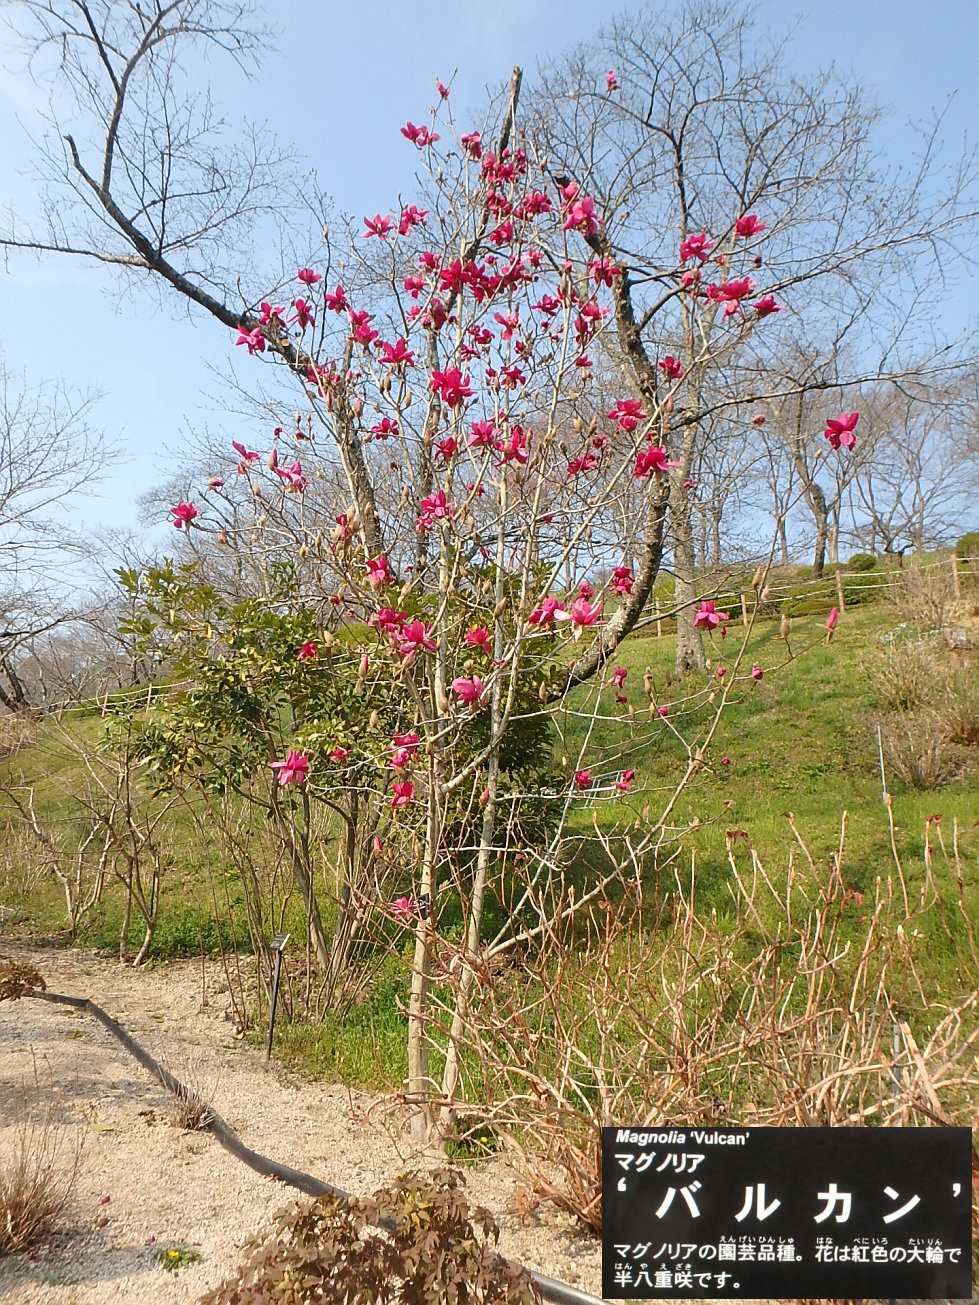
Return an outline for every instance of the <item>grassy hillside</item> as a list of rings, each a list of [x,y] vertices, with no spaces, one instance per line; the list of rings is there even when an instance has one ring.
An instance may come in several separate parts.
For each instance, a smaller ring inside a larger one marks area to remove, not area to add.
[[[811,850],[816,876],[838,849],[844,812],[848,821],[842,875],[855,894],[870,893],[877,877],[893,875],[894,861],[873,721],[879,707],[867,669],[888,641],[904,637],[882,604],[847,613],[828,644],[821,616],[794,618],[788,651],[772,621],[754,630],[735,673],[743,630],[733,624],[727,639],[711,642],[712,673],[672,684],[673,638],[635,637],[621,649],[615,661],[628,669],[625,691],[636,712],[632,723],[607,720],[620,712],[609,687],[593,685],[578,690],[563,721],[562,773],[571,774],[582,756],[599,784],[611,782],[626,766],[637,773],[630,796],[581,801],[572,812],[572,829],[584,830],[594,819],[607,829],[646,808],[655,818],[682,774],[688,756],[682,738],[695,739],[711,718],[717,663],[725,664],[729,698],[705,766],[678,800],[667,822],[666,838],[682,835],[684,866],[695,852],[699,911],[713,911],[733,932],[744,925],[734,915],[726,835],[741,830],[737,847],[754,846],[775,882],[784,877],[791,847],[803,862],[787,812]],[[311,1074],[379,1085],[397,1085],[404,1072],[403,1017],[397,1007],[408,967],[407,950],[384,961],[365,1000],[347,1019],[282,1027],[281,1053]],[[240,889],[219,848],[200,839],[186,811],[172,812],[172,869],[164,889],[163,919],[151,955],[195,954],[247,939]],[[974,910],[979,888],[979,781],[973,748],[971,765],[937,790],[920,792],[888,773],[898,853],[911,886],[925,873],[925,830],[931,816],[949,846],[957,839],[965,876],[963,889]],[[96,743],[103,724],[85,715],[41,724],[35,743],[0,761],[3,783],[36,784],[36,808],[43,823],[71,841],[71,793],[85,783],[85,771],[69,742]],[[10,866],[0,873],[0,933],[55,936],[64,923],[61,891],[46,878],[33,885],[27,901]],[[957,942],[941,912],[920,922],[929,935],[929,970],[938,989],[959,990]],[[81,945],[117,948],[121,919],[120,892],[112,889],[80,933]],[[647,667],[653,678],[655,706],[669,705],[666,721],[651,711],[642,684]],[[765,669],[758,683],[748,673],[755,662]]]

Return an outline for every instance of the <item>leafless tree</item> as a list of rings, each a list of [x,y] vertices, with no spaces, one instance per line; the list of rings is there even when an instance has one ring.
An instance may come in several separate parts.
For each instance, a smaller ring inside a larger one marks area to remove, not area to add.
[[[832,385],[848,387],[875,376],[902,372],[902,343],[925,329],[924,308],[939,272],[972,237],[975,215],[966,196],[976,170],[970,155],[943,172],[937,149],[939,125],[922,137],[910,170],[887,165],[874,142],[878,114],[863,90],[833,70],[796,79],[786,72],[785,45],[759,31],[749,6],[729,0],[696,0],[669,14],[651,10],[614,19],[595,42],[546,69],[537,98],[538,126],[554,177],[574,181],[598,203],[603,227],[587,238],[595,253],[612,258],[626,273],[615,282],[617,339],[635,388],[653,407],[660,382],[656,361],[667,352],[683,357],[687,375],[669,435],[676,467],[670,493],[670,531],[679,606],[678,670],[703,664],[703,649],[691,622],[695,565],[692,499],[685,485],[699,456],[710,413],[742,409],[769,396],[780,403],[827,386],[818,370],[773,384],[767,365],[797,339],[830,338],[834,360],[852,335],[854,370],[832,376]],[[733,223],[755,210],[769,227],[763,242],[765,291],[787,299],[773,331],[742,330],[726,340],[727,369],[717,371],[722,319],[695,317],[681,288],[680,240],[702,230],[712,235],[714,260],[739,246]],[[822,513],[819,485],[795,457],[802,490],[816,513]],[[816,548],[824,551],[831,524],[826,521]],[[619,83],[606,91],[609,67]],[[710,351],[711,369],[697,364]]]
[[[72,525],[66,511],[100,477],[113,453],[109,443],[90,424],[94,397],[77,397],[56,383],[35,383],[13,376],[0,361],[0,566],[3,572],[0,599],[0,701],[12,710],[28,705],[29,696],[17,667],[18,652],[33,640],[58,626],[78,605],[65,594],[64,576],[90,553],[89,542]]]
[[[906,383],[883,385],[860,398],[867,429],[864,452],[847,492],[853,540],[870,551],[902,557],[907,549],[917,550],[946,542],[967,529],[971,519],[975,519],[975,498],[969,479],[968,429],[976,417],[961,386],[928,387]]]

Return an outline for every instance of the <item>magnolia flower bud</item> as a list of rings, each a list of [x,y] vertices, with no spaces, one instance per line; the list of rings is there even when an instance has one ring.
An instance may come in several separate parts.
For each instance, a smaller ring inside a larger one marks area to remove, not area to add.
[[[363,400],[359,395],[351,400],[350,405],[351,412],[356,416],[360,416],[363,410],[364,405]]]
[[[358,671],[358,677],[363,680],[367,675],[369,670],[370,662],[368,654],[364,653],[360,660]]]
[[[509,599],[505,596],[495,605],[493,612],[494,618],[499,618],[507,608]]]
[[[790,622],[788,616],[783,613],[781,617],[779,632],[779,637],[787,642],[790,630]]]
[[[488,804],[490,800],[490,791],[488,788],[484,788],[479,797],[478,802],[480,808],[485,808]]]
[[[376,709],[371,712],[368,723],[370,729],[375,730],[379,727],[380,719],[379,714]]]
[[[274,470],[278,465],[277,449],[273,448],[266,460],[266,465],[270,470]]]
[[[761,586],[764,575],[764,568],[760,565],[754,573],[751,583],[751,586],[753,590],[757,591]]]
[[[228,537],[225,528],[220,528],[217,533],[217,542],[222,545],[228,545]]]

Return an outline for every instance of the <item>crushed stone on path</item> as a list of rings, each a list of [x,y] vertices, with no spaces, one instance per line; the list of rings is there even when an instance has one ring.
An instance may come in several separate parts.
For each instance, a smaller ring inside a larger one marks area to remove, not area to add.
[[[243,1242],[268,1226],[270,1216],[300,1194],[249,1170],[206,1133],[183,1132],[167,1120],[173,1100],[89,1014],[54,1004],[24,999],[0,1004],[0,1154],[8,1150],[26,1100],[52,1109],[83,1146],[79,1176],[63,1233],[35,1256],[0,1259],[0,1300],[5,1305],[185,1304],[217,1285],[239,1265]],[[302,1082],[274,1065],[266,1070],[263,1054],[237,1040],[228,1018],[227,983],[219,964],[188,961],[135,971],[96,954],[0,942],[0,952],[35,964],[51,991],[91,998],[179,1077],[204,1090],[220,1115],[255,1150],[364,1196],[387,1184],[406,1168],[430,1168],[446,1161],[371,1122],[383,1098],[336,1085]],[[546,1206],[522,1216],[514,1205],[519,1182],[502,1157],[464,1168],[471,1200],[490,1208],[501,1226],[500,1251],[551,1277],[600,1293],[600,1244],[569,1217]],[[163,1271],[155,1256],[167,1246],[196,1251],[201,1259],[174,1272]]]

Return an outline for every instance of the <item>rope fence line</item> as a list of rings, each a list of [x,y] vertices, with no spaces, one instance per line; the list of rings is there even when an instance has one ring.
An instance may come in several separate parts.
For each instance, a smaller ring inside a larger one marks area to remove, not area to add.
[[[979,558],[960,558],[953,554],[950,558],[928,563],[921,566],[893,567],[883,572],[834,570],[822,576],[796,580],[788,579],[766,584],[761,591],[763,604],[778,608],[789,602],[814,598],[823,593],[831,600],[835,598],[841,612],[846,610],[846,593],[882,591],[896,588],[903,577],[939,570],[951,571],[953,591],[956,601],[962,597],[963,570],[979,566]],[[742,625],[748,625],[750,604],[754,597],[753,590],[738,589],[704,591],[717,604],[727,604],[740,611]],[[663,622],[675,619],[675,611],[663,611],[657,601],[634,629],[645,628],[656,623],[658,638],[663,634]]]
[[[894,589],[903,576],[941,569],[950,569],[956,600],[962,596],[962,569],[979,567],[979,557],[959,558],[953,553],[951,557],[922,565],[896,566],[882,572],[834,570],[825,576],[771,583],[763,587],[764,603],[776,607],[784,603],[815,596],[824,590],[831,599],[835,593],[840,610],[846,611],[845,590],[853,592]],[[111,707],[146,699],[148,707],[192,686],[192,681],[186,680],[160,686],[142,685],[106,692],[80,702],[65,701],[33,708],[33,714],[38,717],[58,714],[65,715],[99,711],[106,715]],[[742,624],[748,624],[750,590],[737,589],[707,591],[716,603],[729,603],[740,610]],[[658,638],[663,632],[663,622],[675,619],[675,611],[662,611],[657,601],[638,622],[635,631],[656,623]]]
[[[209,1118],[202,1131],[209,1131],[222,1147],[255,1172],[263,1176],[275,1178],[311,1197],[332,1196],[345,1205],[352,1195],[344,1189],[262,1155],[246,1145],[221,1117],[209,1107]],[[91,1014],[134,1058],[138,1063],[166,1089],[185,1103],[194,1099],[194,1094],[167,1069],[158,1062],[114,1019],[91,999],[33,989],[23,995],[39,1000],[68,1006]],[[550,1278],[500,1256],[500,1260],[509,1267],[525,1268],[544,1301],[558,1305],[604,1305],[602,1299],[567,1284]],[[377,1225],[391,1231],[395,1226],[392,1221],[382,1217]]]

